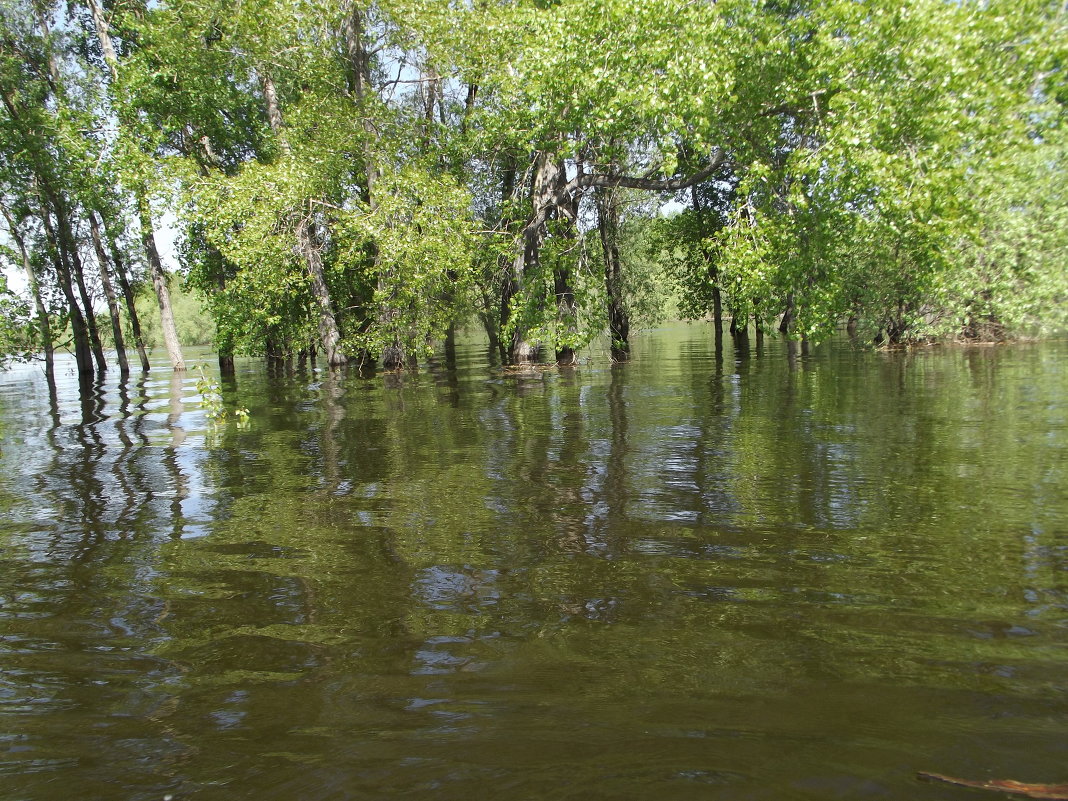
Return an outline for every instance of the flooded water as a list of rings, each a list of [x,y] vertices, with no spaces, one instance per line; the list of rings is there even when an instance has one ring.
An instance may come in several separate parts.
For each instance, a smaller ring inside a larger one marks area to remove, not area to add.
[[[270,376],[259,362],[245,362],[222,390],[227,407],[247,406],[251,419],[212,426],[200,404],[195,374],[110,375],[83,401],[67,367],[53,399],[37,371],[22,367],[0,377],[0,793],[3,799],[537,799],[970,799],[982,792],[916,781],[916,773],[1068,783],[1068,342],[877,354],[834,343],[792,360],[781,342],[716,356],[707,327],[679,325],[642,336],[633,363],[613,367],[599,358],[575,369],[509,373],[490,365],[479,347],[460,347],[454,370],[438,362],[413,375],[337,376],[309,369]]]

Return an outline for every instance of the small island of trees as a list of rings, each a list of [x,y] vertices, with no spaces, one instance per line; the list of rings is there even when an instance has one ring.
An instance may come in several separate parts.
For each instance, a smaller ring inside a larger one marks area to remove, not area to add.
[[[242,353],[276,359],[316,352],[326,364],[371,363],[397,369],[448,339],[457,326],[477,320],[504,361],[573,360],[578,349],[607,332],[613,358],[626,359],[632,330],[662,315],[669,295],[680,314],[742,337],[774,330],[791,339],[818,340],[844,324],[863,341],[901,344],[947,338],[988,340],[1058,329],[1068,308],[1066,139],[1068,10],[1060,0],[947,1],[943,0],[513,0],[509,2],[219,0],[0,0],[0,244],[6,266],[28,276],[24,297],[0,284],[0,349],[7,355],[45,353],[68,343],[84,376],[106,369],[105,342],[126,372],[128,347],[149,367],[134,298],[138,285],[151,285],[159,310],[159,332],[175,370],[185,369],[157,235],[164,221],[178,230],[182,279],[209,307],[223,371]]]

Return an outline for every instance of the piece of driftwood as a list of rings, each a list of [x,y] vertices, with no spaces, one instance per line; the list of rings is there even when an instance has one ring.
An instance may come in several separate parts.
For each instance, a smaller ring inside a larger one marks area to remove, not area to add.
[[[962,779],[936,773],[920,772],[916,775],[922,779],[945,782],[951,784],[978,789],[983,789],[1024,796],[1047,801],[1068,801],[1068,784],[1037,784],[1027,783],[1011,780],[974,780]]]

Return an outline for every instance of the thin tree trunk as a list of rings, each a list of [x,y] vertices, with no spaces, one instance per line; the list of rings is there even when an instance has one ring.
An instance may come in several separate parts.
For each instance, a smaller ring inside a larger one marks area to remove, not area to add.
[[[198,136],[192,125],[186,125],[187,144],[183,152],[195,160],[203,177],[209,179],[215,169],[220,174],[224,173],[221,161],[208,135]],[[220,376],[234,376],[235,370],[232,335],[223,332],[217,324],[214,343],[216,347]],[[226,258],[205,238],[202,244],[212,265],[212,276],[215,280],[215,293],[222,294],[226,287]]]
[[[90,296],[85,282],[83,269],[80,257],[76,248],[67,250],[66,257],[69,261],[82,304],[92,351],[98,371],[103,372],[107,370],[107,364],[102,345]],[[64,249],[61,236],[61,254]],[[60,222],[61,228],[64,223]]]
[[[565,210],[565,203],[572,202],[561,197],[560,189],[566,178],[562,164],[552,153],[541,151],[537,155],[531,193],[534,216],[524,227],[520,240],[521,245],[513,262],[512,279],[516,295],[521,295],[530,287],[541,286],[537,276],[541,269],[540,252],[546,233],[546,220]],[[537,360],[541,345],[528,340],[529,331],[520,320],[512,326],[511,359],[515,364]],[[502,308],[502,314],[511,312]],[[525,298],[526,303],[532,298]]]
[[[713,304],[713,322],[716,340],[721,340],[723,328],[723,318],[722,295],[719,284],[718,267],[707,248],[701,245],[700,250],[701,256],[706,265],[710,284]],[[700,198],[696,183],[691,189],[692,204],[700,222],[703,232],[704,210],[700,202]]]
[[[523,232],[523,245],[513,262],[511,280],[517,296],[522,290],[527,277],[532,277],[539,268],[540,260],[540,249],[542,236],[538,229],[529,228]],[[527,340],[526,331],[518,322],[513,328],[509,348],[509,360],[514,363],[525,363],[537,361],[539,352],[538,345]],[[510,315],[510,304],[501,312]],[[510,318],[505,320],[506,325],[511,324]]]
[[[87,4],[90,10],[103,56],[113,81],[117,79],[118,75],[117,70],[118,62],[115,49],[111,38],[103,8],[97,0],[87,0]]]
[[[102,285],[108,304],[111,319],[113,336],[121,374],[127,374],[129,369],[116,294],[107,267],[108,260],[95,214],[89,211],[90,230],[98,262]]]
[[[626,361],[629,357],[629,317],[624,302],[622,280],[622,263],[619,248],[619,210],[615,188],[595,189],[595,196],[598,213],[598,225],[604,259],[606,292],[608,300],[608,315],[611,355],[613,361]]]
[[[161,329],[166,349],[172,366],[175,371],[184,371],[186,368],[174,321],[166,275],[156,246],[151,212],[145,192],[144,187],[140,187],[136,197],[141,231],[142,244],[147,258],[161,316]]]
[[[515,272],[512,261],[502,254],[498,258],[498,274],[502,276],[499,312],[495,332],[489,332],[489,325],[486,330],[490,333],[491,347],[495,342],[503,363],[509,360],[510,351],[503,339],[502,335],[507,329],[511,312],[511,301],[519,288],[515,278]],[[515,193],[517,169],[516,160],[511,153],[504,156],[502,175],[501,207],[504,209]],[[503,217],[498,223],[505,227],[512,221],[507,217]]]
[[[739,315],[736,313],[732,313],[731,332],[736,352],[746,353],[749,351],[750,343],[748,329],[748,315]]]
[[[557,323],[565,338],[565,344],[557,347],[556,356],[558,365],[574,365],[577,361],[577,355],[572,343],[577,338],[578,324],[578,313],[572,281],[572,273],[571,268],[564,255],[561,253],[554,268],[554,291],[557,310]],[[564,207],[563,214],[569,220],[577,220],[578,210],[578,199],[576,194]],[[565,234],[566,239],[575,240],[574,230],[569,227]],[[559,171],[564,175],[564,168],[561,162]]]
[[[363,141],[363,156],[366,185],[366,200],[372,213],[377,207],[377,187],[379,172],[374,145],[380,137],[372,121],[367,108],[372,90],[371,79],[371,58],[365,43],[365,28],[363,16],[358,5],[353,3],[344,23],[343,35],[346,46],[348,65],[348,87],[362,120],[362,126],[366,135]],[[388,370],[398,369],[404,366],[406,359],[405,347],[397,331],[393,330],[393,321],[399,317],[399,311],[388,302],[376,312],[376,324],[388,337],[381,356],[382,366]],[[391,276],[380,272],[378,276],[378,291],[381,296],[389,296],[389,283]],[[425,136],[429,131],[433,114],[433,96],[428,94],[425,109]],[[375,256],[376,268],[380,261],[377,250]]]
[[[85,322],[93,355],[97,366],[97,370],[102,372],[108,369],[102,346],[90,297],[85,282],[83,269],[77,243],[74,237],[70,219],[65,202],[56,196],[54,208],[59,236],[59,249],[61,258],[66,263],[69,273],[73,278],[78,290],[82,305]]]
[[[329,366],[339,366],[346,363],[347,359],[341,349],[341,339],[334,315],[330,294],[325,279],[314,223],[310,218],[304,218],[297,225],[297,237],[310,277],[312,294],[319,308],[319,325],[320,341]]]
[[[368,113],[366,107],[371,89],[371,59],[364,40],[364,21],[358,5],[353,3],[344,23],[343,33],[348,59],[348,74],[349,90],[362,116],[362,126],[367,136],[363,144],[368,204],[374,209],[376,184],[379,174],[372,144],[378,139],[378,134]]]
[[[33,2],[33,7],[37,22],[39,31],[45,44],[49,76],[51,81],[53,93],[58,94],[61,82],[61,78],[55,53],[51,43],[51,34],[47,17],[44,11],[43,3]]]
[[[567,335],[574,335],[577,329],[577,308],[573,288],[571,284],[571,272],[569,268],[563,265],[554,269],[554,290],[556,299],[558,323]],[[557,364],[562,365],[574,365],[577,360],[577,353],[569,342],[558,347],[556,351]]]
[[[107,219],[102,217],[102,221],[107,239],[109,251],[123,297],[142,370],[146,372],[150,370],[150,364],[144,343],[138,314],[136,308],[134,293],[128,277],[123,256],[116,243],[115,238],[109,230]]]

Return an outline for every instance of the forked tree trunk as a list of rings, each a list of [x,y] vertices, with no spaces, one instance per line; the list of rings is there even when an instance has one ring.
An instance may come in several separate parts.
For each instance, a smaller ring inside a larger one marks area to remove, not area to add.
[[[362,119],[362,126],[366,135],[363,140],[362,153],[365,172],[366,200],[372,212],[378,207],[377,186],[380,173],[374,146],[380,136],[368,113],[368,106],[372,89],[371,78],[371,55],[366,45],[364,17],[357,3],[353,2],[344,23],[343,36],[346,45],[348,89]],[[387,371],[403,368],[407,360],[406,348],[393,322],[402,315],[390,299],[375,311],[375,324],[387,337],[379,360]],[[379,271],[377,285],[379,296],[390,298],[389,287],[391,276]],[[424,111],[427,131],[432,120],[434,100],[430,94]],[[375,256],[376,267],[381,263],[377,250]]]
[[[540,271],[540,249],[544,240],[547,221],[567,212],[580,192],[587,189],[608,188],[629,188],[647,191],[670,192],[683,190],[711,177],[726,161],[726,151],[718,149],[703,169],[688,176],[665,179],[654,179],[609,173],[587,173],[580,169],[574,177],[568,180],[560,162],[547,152],[541,151],[537,154],[532,199],[532,213],[520,233],[512,273],[517,288],[515,293],[520,295]],[[527,332],[520,321],[513,328],[511,356],[513,361],[529,361],[537,348],[525,340]],[[502,305],[502,318],[509,312]]]
[[[554,270],[554,289],[557,308],[557,317],[558,325],[571,340],[577,330],[577,307],[571,280],[571,270],[565,264]],[[577,355],[573,346],[569,343],[557,346],[556,357],[558,365],[574,365],[577,360]]]
[[[793,293],[788,293],[785,306],[779,327],[780,333],[789,337],[795,312],[794,307],[794,297]]]
[[[58,228],[60,257],[66,263],[68,272],[73,278],[80,297],[91,348],[98,371],[102,372],[108,369],[97,327],[91,299],[86,285],[77,243],[74,237],[68,210],[63,199],[56,195],[54,209],[56,216],[56,224]]]
[[[522,303],[544,302],[544,298],[524,297],[528,291],[541,292],[541,248],[546,235],[546,224],[549,219],[565,212],[573,202],[572,195],[564,196],[561,190],[567,180],[562,163],[554,154],[541,150],[535,157],[535,166],[531,189],[531,198],[535,216],[524,228],[521,234],[521,245],[513,262],[511,280],[515,295],[520,297]],[[535,362],[540,355],[540,344],[529,340],[529,329],[524,319],[510,320],[510,304],[508,308],[502,307],[502,316],[506,325],[510,324],[512,329],[510,358],[513,363]]]
[[[577,338],[578,326],[578,311],[572,281],[572,272],[569,264],[563,256],[558,256],[557,264],[554,270],[554,289],[557,312],[557,324],[567,343],[557,346],[556,357],[558,365],[574,365],[577,361],[577,354],[572,343]],[[569,222],[578,219],[578,199],[575,195],[564,205],[563,214]],[[564,236],[572,241],[576,237],[570,224]],[[564,165],[560,164],[560,174],[564,173]]]
[[[320,343],[330,367],[345,365],[348,360],[340,346],[341,336],[328,286],[326,282],[316,228],[310,210],[299,212],[294,232],[297,242],[297,250],[305,265],[309,277],[311,293],[318,309]],[[269,73],[265,69],[260,71],[260,79],[269,123],[279,142],[285,159],[292,158],[292,151],[285,129],[275,85]]]
[[[87,327],[74,293],[72,277],[65,261],[60,253],[57,235],[50,219],[50,212],[42,209],[42,221],[45,228],[48,245],[48,250],[58,277],[60,288],[68,307],[76,362],[79,374],[84,377],[94,372],[92,351],[90,346]]]

